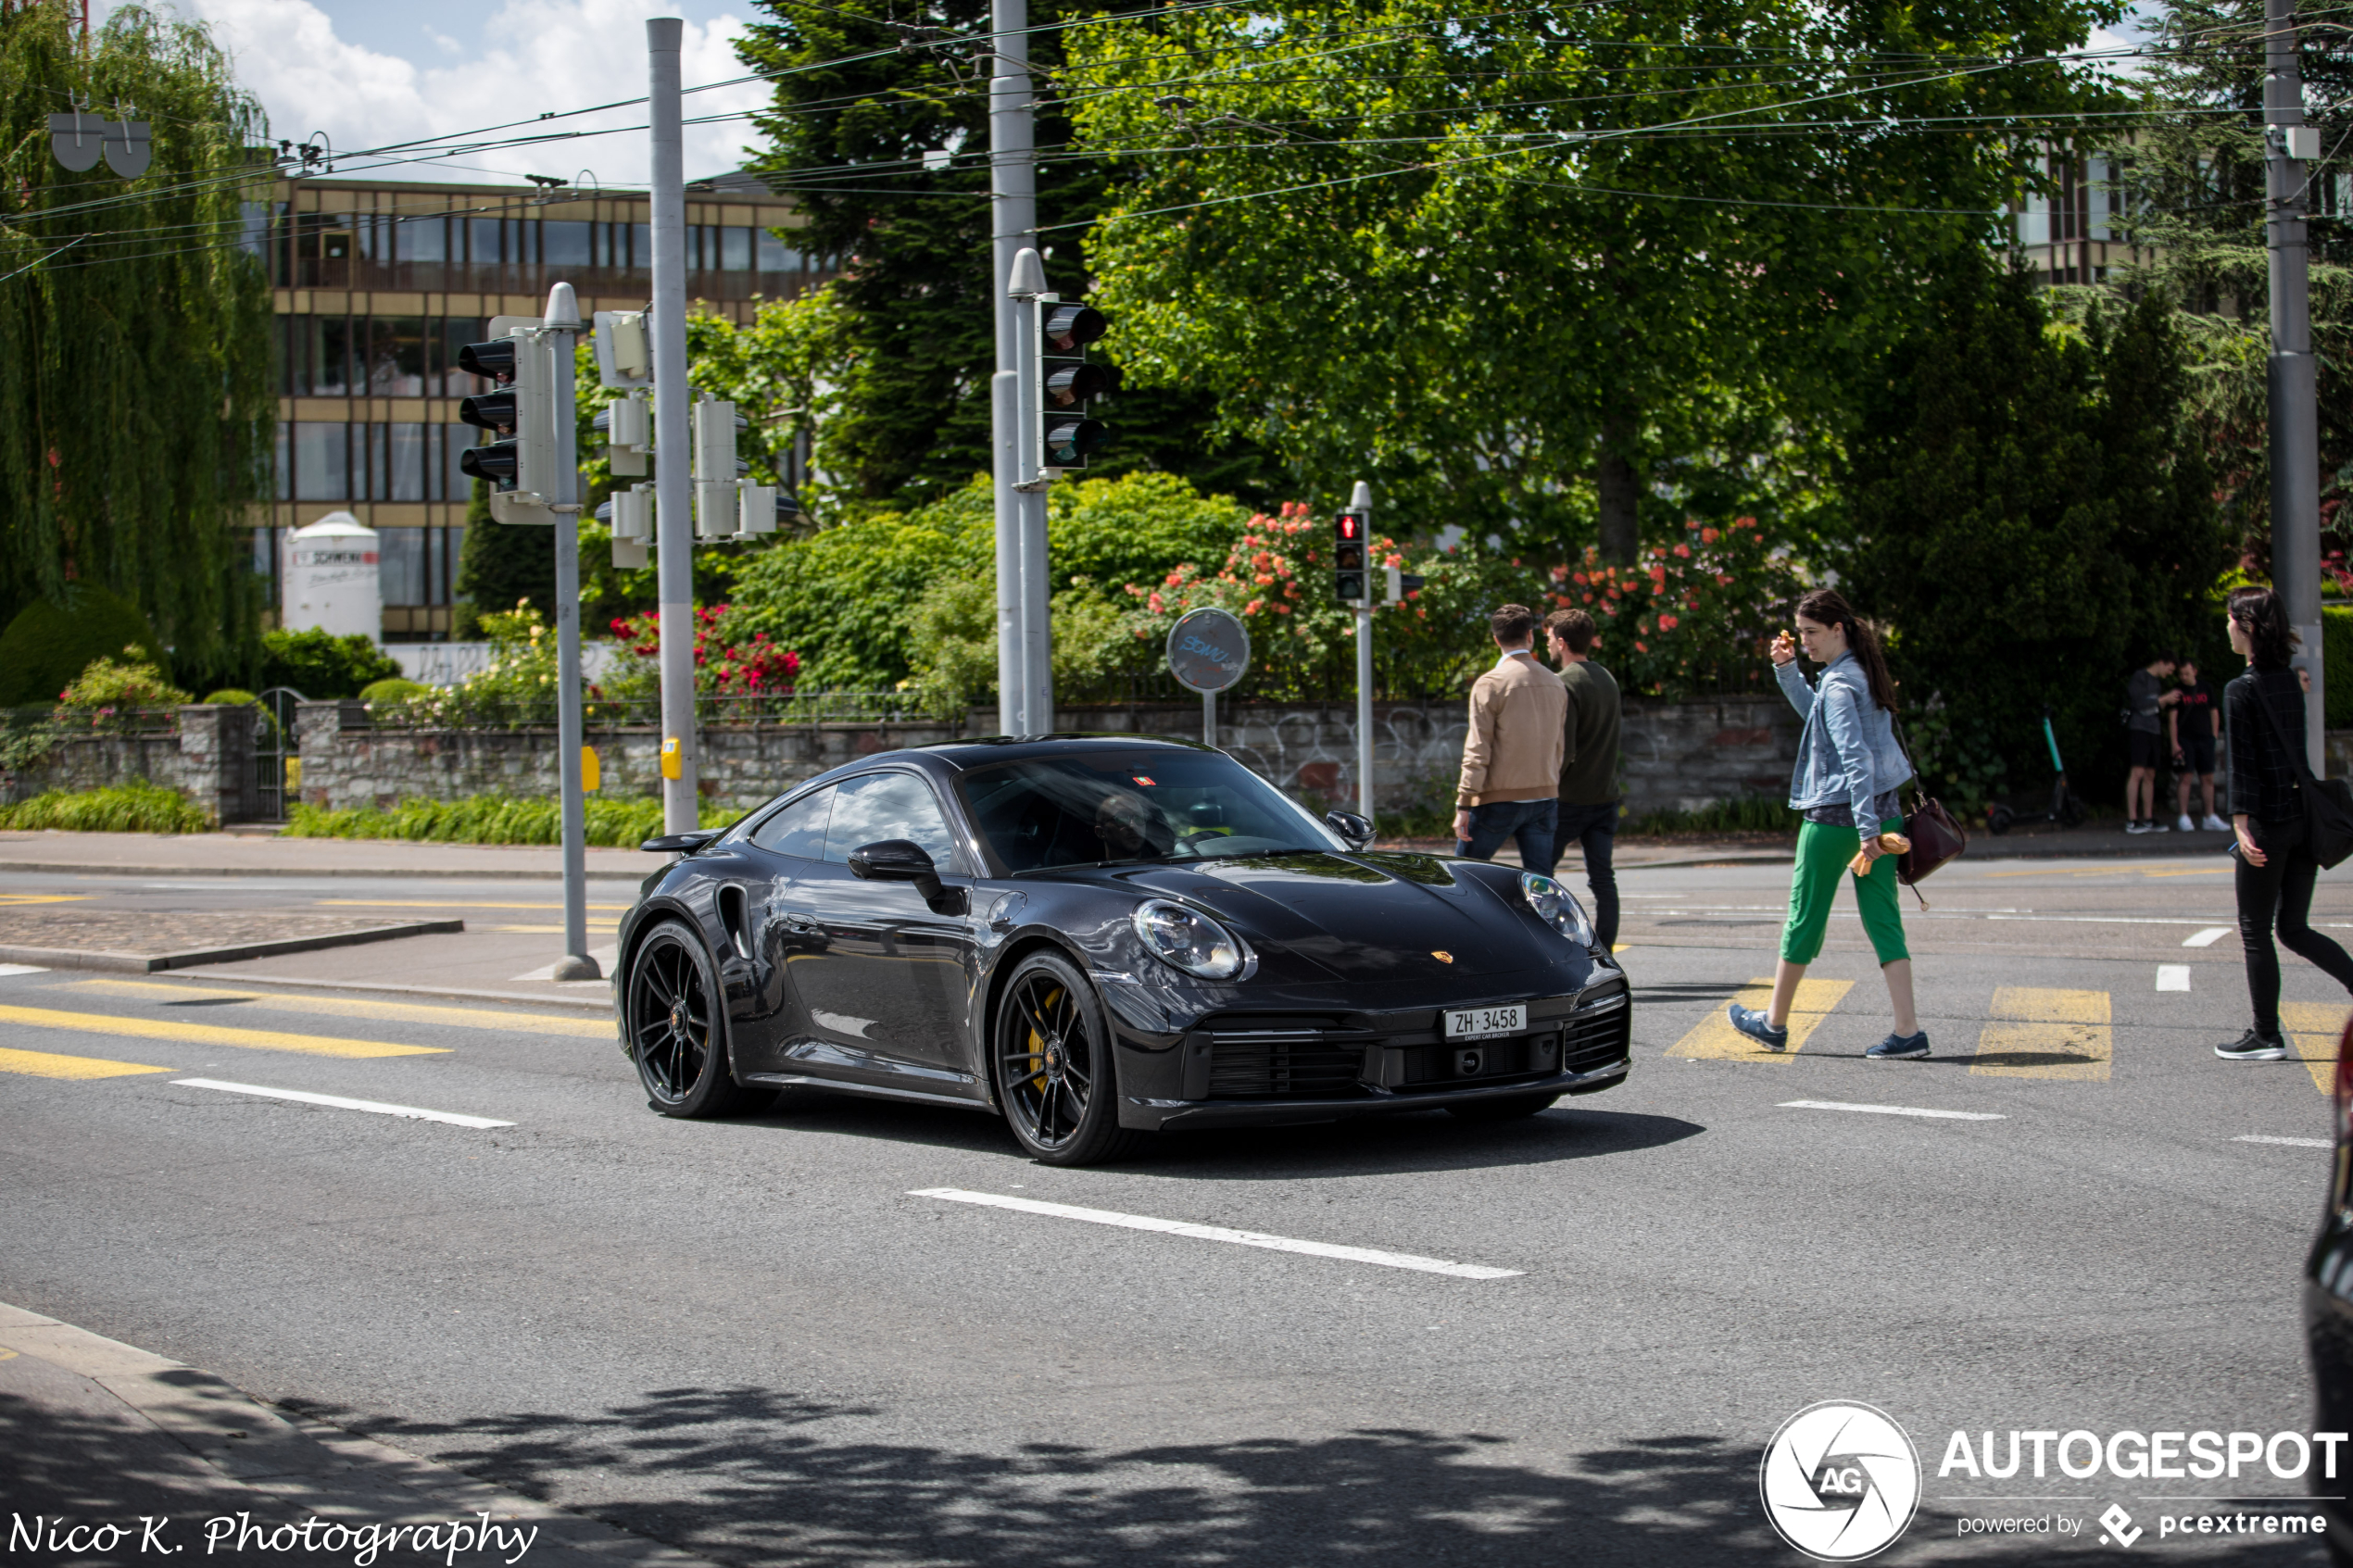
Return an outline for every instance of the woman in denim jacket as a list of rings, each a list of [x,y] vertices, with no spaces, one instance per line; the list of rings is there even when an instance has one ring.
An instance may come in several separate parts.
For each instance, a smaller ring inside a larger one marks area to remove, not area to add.
[[[1783,633],[1772,646],[1777,680],[1804,721],[1789,805],[1802,813],[1791,900],[1769,1009],[1763,1014],[1734,1003],[1730,1010],[1732,1026],[1770,1051],[1787,1049],[1787,1022],[1799,982],[1820,950],[1833,897],[1859,846],[1869,870],[1853,877],[1859,913],[1888,985],[1895,1031],[1864,1054],[1874,1059],[1926,1058],[1931,1047],[1916,1018],[1910,960],[1900,919],[1894,857],[1880,847],[1880,834],[1903,828],[1897,792],[1914,774],[1892,728],[1894,692],[1877,633],[1833,590],[1818,590],[1802,597],[1796,608],[1798,637],[1807,657],[1823,665],[1818,688],[1809,686],[1795,663],[1796,643]]]

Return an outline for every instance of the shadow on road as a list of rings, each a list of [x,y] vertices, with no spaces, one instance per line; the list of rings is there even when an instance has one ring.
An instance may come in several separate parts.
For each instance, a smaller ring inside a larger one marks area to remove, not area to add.
[[[1107,1168],[1144,1175],[1208,1180],[1249,1180],[1470,1170],[1529,1165],[1629,1153],[1680,1141],[1706,1130],[1680,1118],[1598,1110],[1602,1098],[1563,1099],[1550,1112],[1502,1123],[1474,1123],[1433,1109],[1286,1127],[1170,1133],[1150,1141],[1141,1152]],[[1001,1155],[1013,1165],[1028,1163],[1000,1119],[960,1110],[888,1103],[813,1090],[791,1092],[767,1112],[722,1123],[749,1137],[770,1128]]]
[[[1035,1442],[998,1455],[933,1446],[845,1440],[840,1429],[865,1413],[766,1390],[678,1388],[585,1419],[527,1414],[448,1424],[351,1421],[347,1412],[312,1407],[309,1412],[433,1456],[500,1485],[731,1563],[1022,1568],[1173,1563],[1271,1568],[1326,1563],[1387,1568],[1466,1563],[1583,1568],[1790,1563],[1800,1560],[1769,1534],[1755,1499],[1754,1447],[1700,1434],[1635,1440],[1586,1452],[1563,1474],[1491,1459],[1499,1437],[1411,1429],[1359,1430],[1315,1439],[1252,1436],[1113,1450]],[[1885,1562],[1947,1559],[2006,1568],[2048,1560],[2048,1543],[1953,1538],[1951,1521],[1922,1516]],[[2270,1564],[2308,1560],[2272,1541],[2262,1557]],[[2242,1555],[2224,1549],[2197,1561],[2233,1563]]]

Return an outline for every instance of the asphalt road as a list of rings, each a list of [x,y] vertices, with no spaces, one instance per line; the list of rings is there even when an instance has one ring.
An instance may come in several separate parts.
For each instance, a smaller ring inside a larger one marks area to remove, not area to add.
[[[1885,996],[1851,914],[1838,917],[1789,1058],[1739,1056],[1713,1018],[1770,964],[1787,873],[1778,867],[1676,868],[1629,875],[1623,959],[1638,988],[1635,1073],[1624,1088],[1497,1128],[1433,1113],[1316,1128],[1172,1136],[1129,1165],[1073,1173],[1036,1167],[985,1117],[808,1094],[741,1121],[677,1123],[649,1114],[604,1020],[583,1010],[235,988],[233,981],[27,973],[0,978],[0,1298],[215,1372],[260,1397],[724,1562],[862,1564],[1779,1563],[1801,1561],[1769,1535],[1756,1499],[1759,1451],[1786,1417],[1820,1399],[1868,1400],[1907,1429],[1927,1470],[1919,1518],[1881,1562],[2023,1563],[2108,1555],[2095,1516],[2117,1502],[2149,1531],[2129,1555],[2287,1564],[2322,1560],[2309,1541],[2158,1538],[2154,1516],[2302,1495],[2257,1465],[2232,1483],[1938,1475],[1953,1431],[2310,1430],[2296,1288],[2327,1173],[2325,1068],[2216,1060],[2247,1014],[2234,937],[2183,946],[2233,922],[2225,862],[2208,856],[2118,863],[1962,861],[1930,884],[1931,912],[1907,911],[1932,1060],[1862,1060],[1888,1025]],[[921,1196],[945,1188],[1516,1271],[1474,1278]],[[182,1085],[192,1076],[509,1122],[465,1127]],[[2316,971],[2286,960],[2290,1023],[2321,1054],[2347,1004]],[[1958,1537],[1964,1517],[2073,1519],[2074,1538]],[[2353,941],[2353,877],[2330,875],[2315,917]],[[153,1070],[56,1078],[56,1057]],[[343,881],[335,897],[396,897],[396,885]],[[1789,1104],[1974,1112],[1966,1120]],[[172,897],[265,897],[233,882]],[[63,885],[15,875],[0,896]]]

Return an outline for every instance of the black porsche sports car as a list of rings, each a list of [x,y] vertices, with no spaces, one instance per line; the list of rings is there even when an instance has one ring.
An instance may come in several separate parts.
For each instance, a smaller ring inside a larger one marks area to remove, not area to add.
[[[1483,862],[1366,850],[1371,824],[1345,812],[1318,819],[1221,751],[1178,740],[1114,734],[961,742],[880,754],[812,779],[725,829],[648,840],[678,859],[649,877],[622,924],[614,980],[623,1044],[656,1111],[685,1117],[719,1115],[778,1087],[807,1085],[1002,1112],[1022,1145],[1043,1162],[1076,1164],[1114,1157],[1158,1128],[1306,1123],[1440,1106],[1472,1119],[1516,1117],[1622,1082],[1629,1068],[1630,993],[1577,900],[1553,879]]]

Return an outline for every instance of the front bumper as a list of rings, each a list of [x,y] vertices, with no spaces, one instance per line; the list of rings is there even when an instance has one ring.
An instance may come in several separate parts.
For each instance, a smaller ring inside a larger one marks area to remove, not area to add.
[[[1475,1041],[1448,1040],[1440,1033],[1442,1009],[1359,1012],[1215,1013],[1184,1035],[1153,1040],[1124,1035],[1120,1042],[1121,1125],[1141,1129],[1289,1124],[1415,1110],[1528,1096],[1596,1093],[1623,1081],[1630,1068],[1630,996],[1621,973],[1598,970],[1595,983],[1572,995],[1527,998],[1528,1028],[1516,1035]]]

